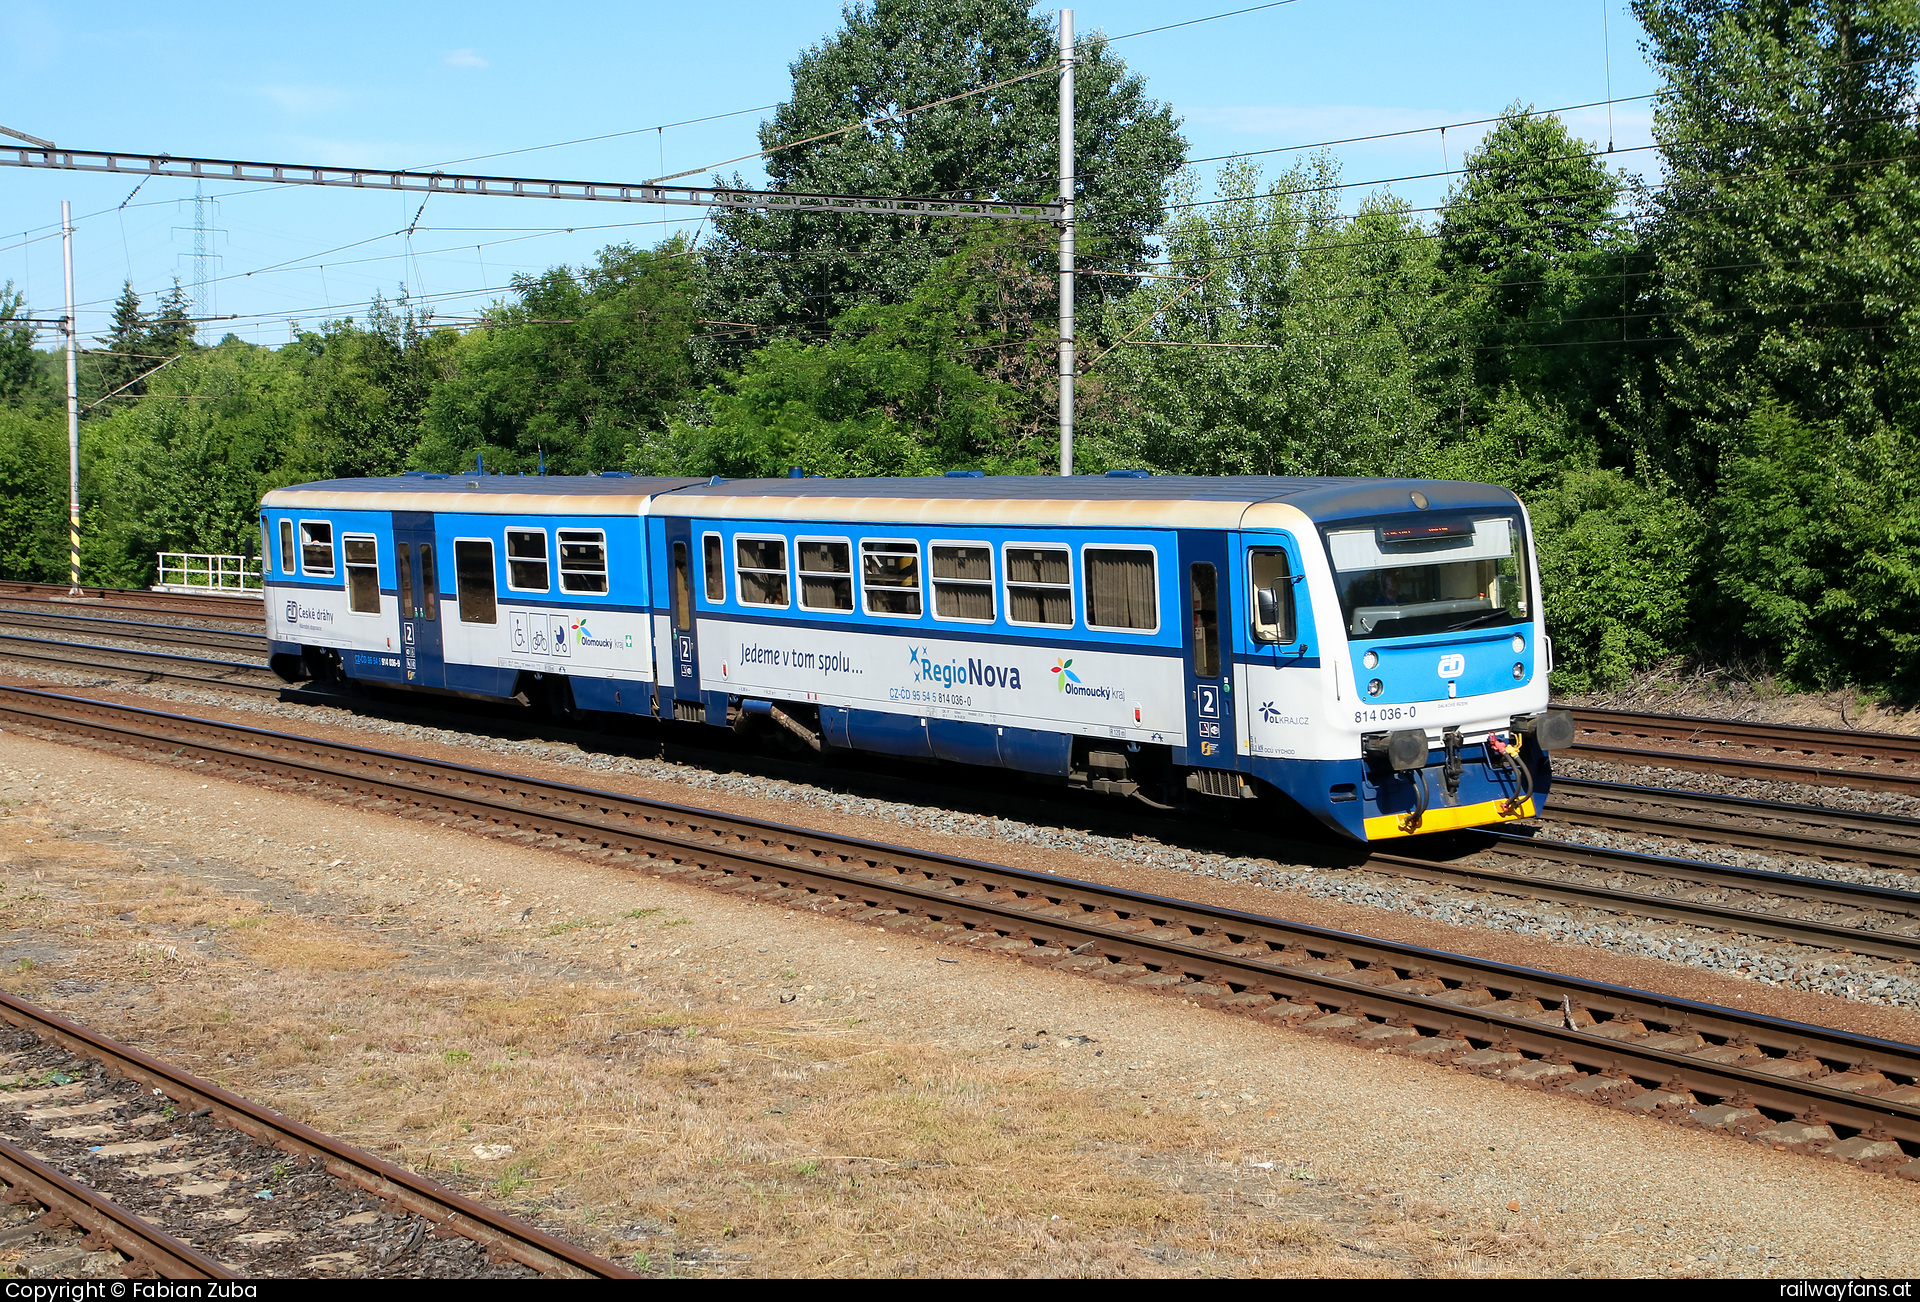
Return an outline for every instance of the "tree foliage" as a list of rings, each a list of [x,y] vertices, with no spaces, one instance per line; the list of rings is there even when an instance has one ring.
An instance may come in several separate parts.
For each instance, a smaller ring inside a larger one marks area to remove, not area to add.
[[[1050,71],[968,98],[819,140],[816,136],[1053,67],[1058,59],[1057,28],[1026,0],[876,0],[846,6],[841,30],[794,61],[791,94],[759,131],[773,188],[799,192],[1050,201],[1058,194],[1058,77]],[[781,333],[817,334],[843,312],[868,303],[899,304],[966,239],[967,222],[957,219],[726,210],[714,213],[715,239],[708,249],[707,314]],[[1165,187],[1185,151],[1176,120],[1096,34],[1077,42],[1075,150],[1088,163],[1075,183],[1082,255],[1123,270],[1140,263],[1164,214]],[[714,340],[710,355],[726,364],[740,357],[748,337]]]

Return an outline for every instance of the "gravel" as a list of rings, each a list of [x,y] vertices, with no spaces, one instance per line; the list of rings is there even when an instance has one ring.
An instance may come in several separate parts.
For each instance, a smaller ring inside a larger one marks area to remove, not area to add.
[[[1628,766],[1561,755],[1552,761],[1557,775],[1775,802],[1792,803],[1846,811],[1920,817],[1920,798],[1891,792],[1724,776],[1706,772],[1651,766]]]
[[[700,792],[724,793],[896,824],[931,833],[1059,851],[1313,898],[1335,900],[1471,928],[1506,932],[1668,962],[1773,986],[1901,1009],[1920,1008],[1920,971],[1910,965],[1569,906],[1452,888],[1359,870],[1219,854],[1162,843],[1145,837],[1124,838],[1012,819],[841,793],[761,775],[723,772],[668,760],[584,751],[567,742],[505,738],[274,700],[147,684],[139,694],[175,703],[213,706],[235,715],[257,716],[261,727],[317,724],[366,735],[371,745],[404,749],[410,744],[438,744],[509,761],[528,758],[593,774],[624,774]],[[1809,793],[1879,799],[1880,794],[1717,779],[1711,775],[1652,770],[1661,778],[1707,779],[1695,789],[1805,802]],[[1560,760],[1573,776],[1654,784],[1644,771]],[[34,678],[125,691],[124,680],[43,670]],[[1754,787],[1784,787],[1789,795],[1757,793]],[[1881,803],[1845,806],[1907,812]],[[1832,865],[1819,865],[1819,875],[1835,876]],[[1274,912],[1285,914],[1284,900],[1275,900]]]

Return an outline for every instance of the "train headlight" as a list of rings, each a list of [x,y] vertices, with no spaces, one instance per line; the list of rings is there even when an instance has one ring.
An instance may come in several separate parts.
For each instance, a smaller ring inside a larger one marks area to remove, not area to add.
[[[1515,680],[1521,680],[1525,678],[1525,667],[1523,663],[1516,663],[1513,667],[1513,676]]]
[[[1370,650],[1363,656],[1363,663],[1364,667],[1370,670],[1376,667],[1379,662],[1379,658],[1376,652]]]
[[[1515,635],[1512,640],[1512,649],[1517,654],[1522,653],[1525,648],[1525,642],[1523,637],[1519,635]]]
[[[1367,688],[1368,695],[1371,697],[1377,697],[1383,692],[1383,685],[1382,681],[1376,678],[1369,681]]]

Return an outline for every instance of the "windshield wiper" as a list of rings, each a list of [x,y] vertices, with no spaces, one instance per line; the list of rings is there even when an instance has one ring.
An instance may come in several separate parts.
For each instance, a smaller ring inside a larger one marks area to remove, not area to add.
[[[1450,632],[1462,631],[1496,618],[1510,617],[1510,613],[1503,608],[1494,610],[1461,623],[1451,626],[1443,631]]]

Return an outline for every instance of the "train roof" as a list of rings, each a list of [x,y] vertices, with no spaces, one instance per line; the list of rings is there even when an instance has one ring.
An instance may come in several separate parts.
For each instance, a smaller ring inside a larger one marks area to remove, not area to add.
[[[1130,475],[871,478],[845,479],[749,479],[702,483],[660,496],[650,509],[659,515],[741,519],[864,520],[936,524],[1065,525],[1202,528],[1279,527],[1412,511],[1412,494],[1418,490],[1436,510],[1512,509],[1518,501],[1506,488],[1454,481],[1344,477],[1231,476],[1146,476]]]
[[[1412,494],[1419,491],[1435,510],[1511,509],[1518,500],[1504,487],[1444,480],[1350,477],[1098,475],[1078,476],[950,476],[850,478],[704,479],[667,477],[483,475],[471,472],[446,476],[411,474],[391,478],[331,480],[274,490],[264,499],[266,507],[410,510],[477,513],[645,512],[664,516],[737,519],[858,520],[912,523],[1166,527],[1282,527],[1413,510]]]
[[[449,475],[415,472],[391,477],[338,479],[294,485],[270,491],[263,499],[263,507],[293,509],[362,509],[474,514],[555,514],[586,511],[596,515],[640,514],[657,494],[709,483],[705,478],[631,476],[623,474],[585,476],[497,475],[471,471]]]

